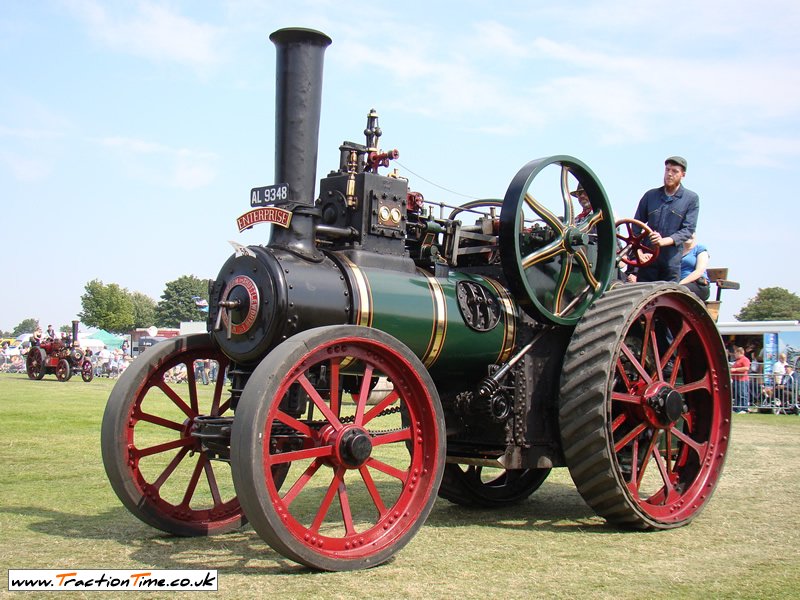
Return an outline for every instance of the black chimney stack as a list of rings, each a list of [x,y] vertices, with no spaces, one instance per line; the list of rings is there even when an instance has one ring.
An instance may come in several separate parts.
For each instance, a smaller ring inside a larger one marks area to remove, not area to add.
[[[275,138],[275,172],[276,184],[287,183],[289,188],[288,203],[294,214],[288,229],[273,225],[270,245],[284,248],[311,260],[321,260],[322,256],[317,250],[314,243],[316,212],[314,207],[321,100],[324,50],[332,41],[328,36],[318,31],[301,28],[286,28],[272,33],[269,38],[277,47]]]

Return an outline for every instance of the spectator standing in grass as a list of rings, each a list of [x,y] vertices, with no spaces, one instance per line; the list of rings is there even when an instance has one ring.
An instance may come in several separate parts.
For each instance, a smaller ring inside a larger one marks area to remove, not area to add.
[[[749,381],[750,361],[745,355],[744,349],[740,346],[734,347],[734,362],[730,369],[733,384],[734,412],[741,413],[747,413],[749,410]]]

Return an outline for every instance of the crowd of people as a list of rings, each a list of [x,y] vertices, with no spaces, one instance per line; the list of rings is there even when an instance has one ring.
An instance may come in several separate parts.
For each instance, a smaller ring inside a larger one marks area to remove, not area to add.
[[[733,349],[733,361],[731,366],[733,407],[735,413],[745,414],[752,412],[768,412],[784,414],[800,414],[800,389],[795,373],[794,365],[788,362],[786,353],[780,353],[768,372],[764,374],[764,363],[759,361],[757,350],[751,346],[746,347],[736,346]]]

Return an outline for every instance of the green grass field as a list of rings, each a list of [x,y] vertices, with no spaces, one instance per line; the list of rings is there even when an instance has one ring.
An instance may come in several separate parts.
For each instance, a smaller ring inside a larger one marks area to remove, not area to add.
[[[439,498],[428,521],[411,543],[386,565],[355,573],[315,573],[288,561],[268,547],[251,529],[212,538],[175,538],[145,526],[124,509],[107,483],[100,454],[100,422],[113,380],[57,382],[53,376],[33,382],[23,375],[1,374],[0,387],[0,595],[35,598],[37,593],[9,594],[7,577],[9,568],[218,569],[220,597],[235,598],[530,598],[800,598],[800,530],[796,517],[800,504],[800,416],[736,415],[733,425],[733,440],[723,477],[711,502],[692,524],[677,530],[657,532],[624,532],[607,526],[581,501],[565,469],[558,469],[529,500],[518,506],[498,511],[465,510]],[[191,593],[168,595],[192,597]]]

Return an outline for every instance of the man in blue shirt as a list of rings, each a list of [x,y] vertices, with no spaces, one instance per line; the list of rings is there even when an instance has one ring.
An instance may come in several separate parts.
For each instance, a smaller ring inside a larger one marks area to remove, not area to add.
[[[664,186],[646,191],[640,201],[634,218],[648,224],[654,230],[649,239],[651,243],[656,244],[660,247],[659,255],[654,263],[638,270],[637,281],[680,281],[680,272],[681,250],[684,242],[695,232],[699,210],[699,198],[697,194],[687,189],[681,183],[686,174],[687,162],[684,157],[673,156],[666,159],[665,163]]]

